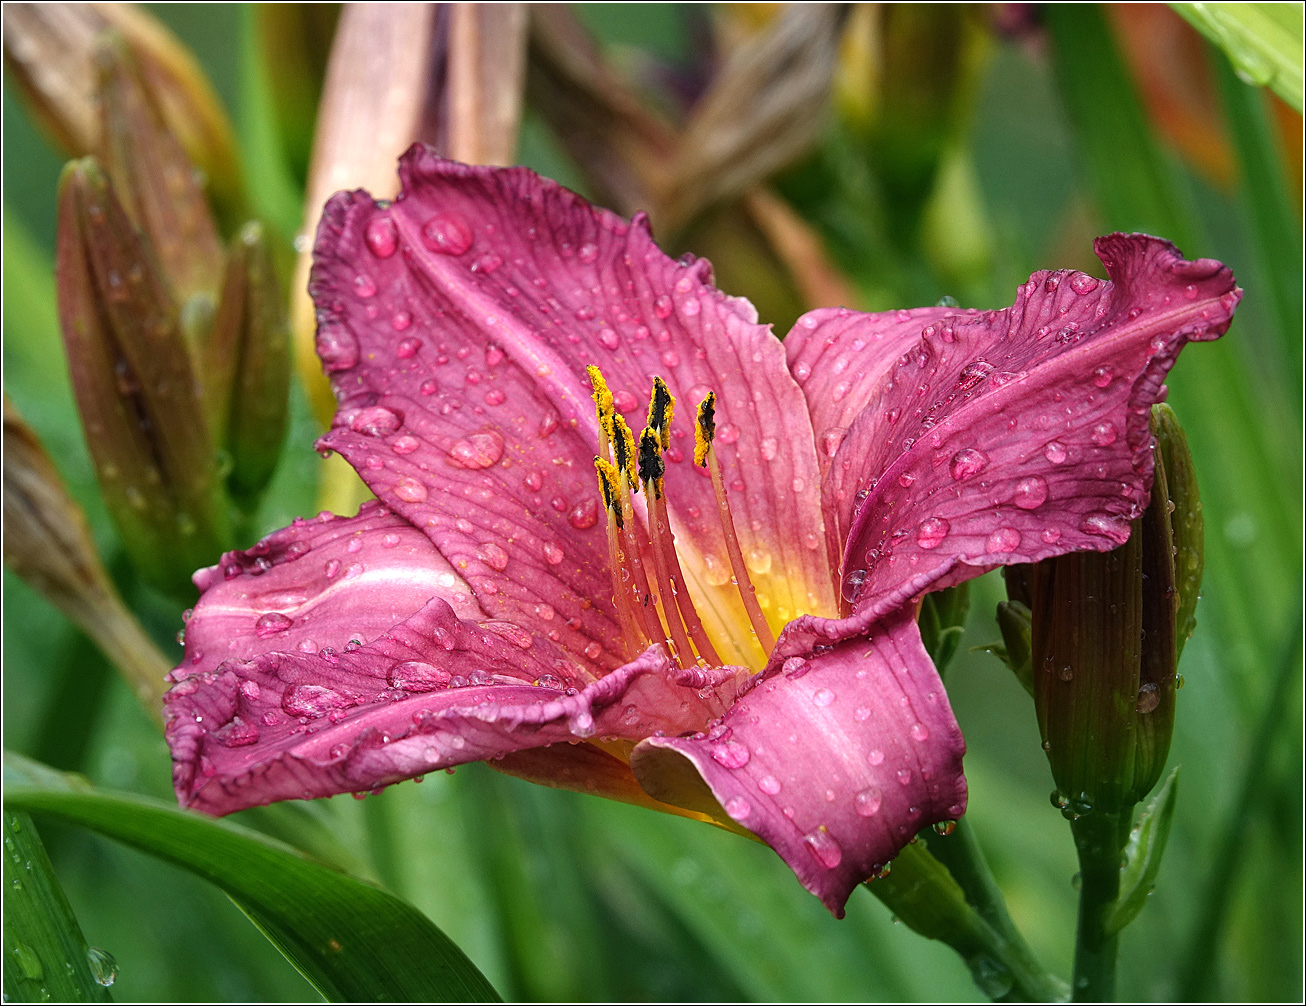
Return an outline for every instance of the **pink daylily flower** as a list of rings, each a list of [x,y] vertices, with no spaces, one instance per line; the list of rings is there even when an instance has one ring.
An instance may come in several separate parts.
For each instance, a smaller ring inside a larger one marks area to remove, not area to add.
[[[318,348],[340,406],[319,447],[342,453],[379,498],[354,516],[305,519],[195,575],[201,594],[166,704],[180,802],[216,815],[278,800],[360,792],[477,759],[526,778],[715,820],[761,837],[833,912],[923,827],[965,813],[964,742],[914,620],[920,596],[1001,565],[1120,545],[1149,497],[1152,461],[1147,416],[1182,345],[1222,334],[1241,295],[1229,270],[1214,260],[1185,261],[1171,244],[1143,235],[1111,235],[1096,242],[1110,282],[1073,271],[1037,272],[1001,312],[939,307],[875,314],[825,308],[805,315],[781,343],[747,303],[714,289],[707,261],[664,256],[640,217],[629,223],[525,169],[467,168],[415,146],[400,161],[402,193],[392,205],[352,191],[329,201],[318,233],[311,289],[318,311]],[[616,413],[640,434],[655,376],[680,403],[652,448],[664,469],[662,492],[616,473],[610,511],[595,479],[595,456],[617,448],[591,397],[587,366],[601,369]],[[715,394],[714,478],[695,464],[695,405]]]

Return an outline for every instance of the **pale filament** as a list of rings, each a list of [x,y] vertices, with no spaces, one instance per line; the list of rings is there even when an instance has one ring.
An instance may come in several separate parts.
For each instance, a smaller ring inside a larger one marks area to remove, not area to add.
[[[594,458],[605,506],[614,601],[624,637],[631,656],[655,642],[664,645],[680,669],[721,665],[720,657],[710,641],[686,587],[662,492],[662,478],[665,468],[661,454],[665,448],[674,402],[662,381],[656,380],[648,427],[640,438],[638,479],[634,478],[634,439],[623,418],[615,413],[610,392],[596,367],[589,370],[601,432],[600,455]],[[707,426],[700,425],[696,462],[706,465],[712,478],[733,582],[759,642],[767,655],[774,646],[774,637],[763,615],[742,556],[718,462],[712,448],[711,408],[716,398],[710,397]],[[642,484],[645,494],[648,526],[646,531],[634,510],[632,496]],[[652,563],[651,582],[642,557],[644,553]]]

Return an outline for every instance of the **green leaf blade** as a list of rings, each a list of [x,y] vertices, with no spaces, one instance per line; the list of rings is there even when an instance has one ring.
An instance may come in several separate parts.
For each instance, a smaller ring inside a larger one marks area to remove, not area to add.
[[[112,980],[107,971],[101,971],[102,982],[91,969],[88,944],[58,881],[32,821],[26,814],[6,812],[3,816],[4,857],[4,998],[6,1002],[40,1001],[111,1002],[107,986]],[[95,951],[98,960],[104,960],[103,951]]]
[[[1299,112],[1303,112],[1303,9],[1301,3],[1170,3],[1172,8],[1228,55],[1241,77],[1262,86],[1267,86]]]
[[[334,870],[274,840],[226,822],[208,819],[150,799],[81,788],[22,758],[6,754],[5,804],[12,809],[52,814],[187,869],[222,888],[305,977],[326,997],[334,1001],[500,1001],[495,990],[463,952],[417,909],[382,890]]]
[[[1125,852],[1125,865],[1122,870],[1119,896],[1105,924],[1108,933],[1118,933],[1137,917],[1154,887],[1168,840],[1177,800],[1177,777],[1180,770],[1176,767],[1150,801],[1131,833]]]

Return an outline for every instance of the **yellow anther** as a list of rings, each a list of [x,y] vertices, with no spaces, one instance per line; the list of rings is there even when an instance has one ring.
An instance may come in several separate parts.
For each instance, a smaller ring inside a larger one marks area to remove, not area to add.
[[[612,517],[617,528],[624,528],[623,510],[619,490],[619,475],[615,466],[600,456],[595,456],[594,462],[600,490],[605,508]]]
[[[705,467],[707,463],[707,455],[716,434],[715,415],[715,396],[714,392],[709,392],[698,408],[695,437],[694,463],[700,467]]]
[[[614,431],[614,418],[615,414],[614,399],[599,368],[590,364],[586,369],[592,388],[592,396],[596,406],[596,411],[599,424],[609,442],[613,439]]]
[[[659,376],[654,376],[647,426],[657,432],[662,450],[668,450],[670,443],[670,427],[675,407],[675,399],[670,393],[665,381]]]
[[[633,434],[622,415],[614,415],[614,428],[612,437],[615,467],[618,472],[625,474],[632,491],[637,491],[638,484],[636,466],[637,458]]]

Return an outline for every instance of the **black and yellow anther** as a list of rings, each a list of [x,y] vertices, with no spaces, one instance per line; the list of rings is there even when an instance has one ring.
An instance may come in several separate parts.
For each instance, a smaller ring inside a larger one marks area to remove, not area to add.
[[[624,519],[619,487],[619,474],[614,465],[601,457],[595,455],[594,463],[604,507],[611,516],[618,530],[624,528]]]
[[[704,468],[707,464],[707,455],[716,434],[715,411],[715,392],[709,392],[698,408],[695,436],[694,464]]]
[[[670,427],[675,407],[675,399],[671,394],[664,380],[659,375],[653,378],[653,387],[649,408],[647,426],[657,433],[662,451],[668,450],[670,443]]]
[[[663,481],[665,473],[665,463],[661,455],[659,436],[652,427],[646,427],[641,434],[638,455],[638,471],[640,481],[648,491],[651,486],[655,499],[661,499],[663,495]]]

